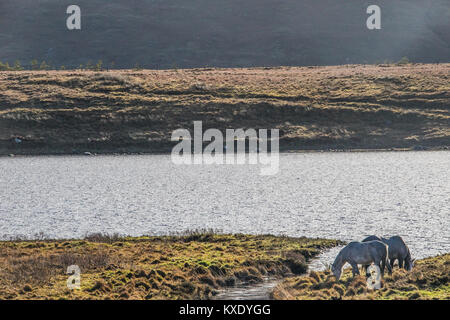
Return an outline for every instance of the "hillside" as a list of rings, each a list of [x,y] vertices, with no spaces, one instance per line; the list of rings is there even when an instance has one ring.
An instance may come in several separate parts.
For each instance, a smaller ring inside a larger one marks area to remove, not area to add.
[[[173,144],[170,140],[172,131],[179,128],[193,129],[193,120],[203,120],[203,129],[216,128],[223,132],[228,128],[280,128],[280,147],[282,151],[344,149],[435,148],[450,148],[450,64],[409,64],[368,66],[354,65],[334,67],[294,67],[235,69],[217,69],[90,71],[18,71],[0,72],[0,154],[44,154],[96,152],[103,153],[126,152],[170,152]]]
[[[32,60],[45,61],[53,66],[77,67],[102,60],[105,67],[132,68],[136,65],[150,69],[209,67],[254,67],[287,65],[294,66],[327,65],[396,62],[407,56],[410,61],[426,63],[450,62],[450,14],[448,0],[376,0],[382,11],[382,30],[370,31],[366,28],[367,8],[373,2],[356,0],[339,1],[331,0],[286,0],[282,1],[272,0],[128,0],[79,0],[75,3],[81,7],[81,31],[69,31],[66,27],[66,8],[74,2],[67,0],[2,0],[0,4],[0,61],[12,63],[17,60],[29,68]]]

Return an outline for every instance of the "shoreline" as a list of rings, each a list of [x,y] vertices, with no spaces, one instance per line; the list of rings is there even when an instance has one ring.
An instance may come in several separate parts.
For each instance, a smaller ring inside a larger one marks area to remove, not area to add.
[[[450,151],[450,146],[429,147],[421,146],[419,147],[389,148],[371,148],[337,149],[298,149],[280,150],[279,154],[294,154],[317,153],[359,153],[382,152],[406,152],[429,151]],[[169,151],[165,152],[155,151],[156,152],[142,151],[128,152],[106,151],[97,152],[93,151],[85,151],[78,153],[51,152],[47,153],[25,153],[27,154],[19,153],[0,153],[0,158],[9,157],[29,157],[62,156],[118,156],[153,155],[171,155]]]

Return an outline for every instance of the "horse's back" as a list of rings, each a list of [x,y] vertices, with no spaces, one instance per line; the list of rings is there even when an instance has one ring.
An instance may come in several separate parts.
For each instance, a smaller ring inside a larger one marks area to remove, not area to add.
[[[384,260],[387,258],[388,254],[388,245],[381,241],[377,240],[375,240],[371,241],[365,242],[368,248],[368,250],[374,258],[374,259],[379,260]]]
[[[406,245],[403,239],[401,238],[403,237],[396,235],[398,236],[393,236],[389,238],[389,242],[392,242],[390,243],[401,245],[406,246]]]
[[[362,242],[356,242],[358,241],[351,242],[343,249],[344,251],[343,253],[345,257],[350,259],[360,264],[369,264],[373,262],[379,261],[386,258],[387,252],[387,245],[382,242],[377,240]]]
[[[369,246],[377,249],[381,251],[381,252],[385,251],[388,247],[388,245],[381,241],[377,240],[372,240],[374,241],[369,241],[364,243]]]
[[[380,237],[374,235],[370,235],[372,236],[369,236],[362,240],[362,242],[377,241],[382,241]]]
[[[346,248],[351,249],[357,249],[361,250],[365,248],[373,247],[384,248],[387,246],[386,244],[379,240],[372,240],[368,241],[360,241],[362,242],[357,241],[353,241],[347,244]]]
[[[400,236],[394,236],[388,239],[390,257],[395,258],[399,258],[403,259],[409,254],[409,250],[407,246],[403,240]]]

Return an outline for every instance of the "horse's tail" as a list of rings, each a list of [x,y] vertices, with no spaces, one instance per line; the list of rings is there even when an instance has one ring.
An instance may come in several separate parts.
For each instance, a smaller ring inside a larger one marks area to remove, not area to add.
[[[390,275],[392,272],[392,270],[389,259],[389,247],[390,246],[386,245],[386,257],[384,259],[386,265],[389,273]]]

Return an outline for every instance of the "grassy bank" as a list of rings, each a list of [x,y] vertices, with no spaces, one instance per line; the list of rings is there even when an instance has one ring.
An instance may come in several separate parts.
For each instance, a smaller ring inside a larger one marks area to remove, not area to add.
[[[203,129],[216,128],[224,132],[228,128],[280,129],[280,149],[284,151],[344,149],[386,149],[395,148],[418,149],[450,148],[450,90],[449,81],[450,64],[414,64],[392,65],[358,65],[323,67],[295,67],[232,69],[74,71],[0,71],[0,155],[15,154],[49,154],[170,152],[174,143],[170,141],[172,131],[179,128],[193,129],[193,120],[203,120]]]
[[[250,282],[259,282],[267,275],[278,277],[295,274],[301,274],[306,271],[308,259],[318,254],[320,250],[338,245],[339,241],[318,239],[241,235],[219,235],[211,233],[192,233],[181,236],[128,238],[97,236],[91,236],[84,240],[52,241],[10,241],[0,242],[0,299],[209,299],[221,288],[231,286],[240,281]],[[81,268],[81,289],[70,291],[66,285],[68,275],[65,274],[68,266],[76,264]]]
[[[382,281],[383,287],[379,290],[367,290],[366,279],[363,275],[352,278],[351,272],[348,268],[340,281],[336,282],[335,277],[331,275],[330,271],[320,272],[311,272],[310,276],[306,277],[292,277],[282,283],[275,288],[272,296],[276,299],[352,299],[378,299],[382,300],[407,299],[441,299],[450,300],[450,254],[446,254],[435,257],[427,258],[416,262],[414,269],[410,272],[395,267],[392,275],[386,275]]]

